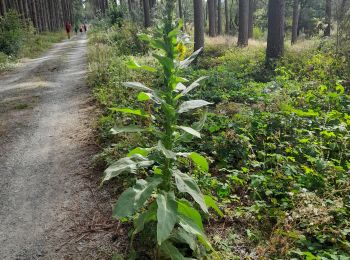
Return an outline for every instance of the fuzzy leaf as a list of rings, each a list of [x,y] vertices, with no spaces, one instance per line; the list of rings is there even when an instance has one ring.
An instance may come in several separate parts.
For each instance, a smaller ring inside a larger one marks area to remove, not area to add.
[[[125,133],[136,133],[140,132],[149,131],[149,129],[142,128],[138,126],[131,125],[129,126],[116,126],[111,129],[111,134],[116,135],[116,134]]]
[[[137,97],[138,101],[146,101],[150,100],[152,95],[150,93],[140,92]]]
[[[181,200],[181,201],[176,202],[178,203],[178,213],[182,215],[192,219],[201,229],[201,230],[205,230],[204,229],[201,216],[199,212],[194,208],[186,201]]]
[[[197,57],[201,52],[202,52],[203,48],[201,48],[199,49],[193,53],[192,54],[191,56],[184,60],[185,61],[180,62],[179,68],[185,68],[189,66]]]
[[[189,233],[197,236],[199,241],[208,249],[213,250],[213,249],[210,243],[204,233],[196,223],[191,219],[187,217],[183,216],[179,216],[179,224],[183,229]]]
[[[176,223],[177,219],[177,204],[175,200],[175,194],[170,192],[163,195],[164,194],[159,194],[157,198],[157,203],[158,207],[157,212],[157,241],[160,246],[170,235]]]
[[[134,186],[129,188],[122,193],[119,198],[113,210],[113,217],[119,219],[132,216],[136,211],[142,207],[149,198],[156,187],[162,182],[162,178],[158,178],[149,178],[147,181],[142,179],[137,181]]]
[[[104,172],[105,175],[102,182],[103,183],[123,173],[134,173],[137,169],[137,165],[131,158],[127,157],[125,158],[119,159],[119,160],[115,162],[107,168]]]
[[[147,149],[138,147],[136,148],[135,148],[129,152],[127,156],[130,157],[137,154],[140,155],[144,156],[144,157],[148,156],[149,152],[149,149]]]
[[[178,113],[182,113],[190,111],[190,110],[206,106],[211,104],[213,104],[203,100],[189,100],[191,101],[186,101],[181,104],[178,109]]]
[[[124,82],[123,85],[129,88],[137,89],[146,91],[151,92],[153,92],[153,90],[147,87],[143,84],[139,82]]]
[[[205,202],[208,207],[208,208],[212,208],[217,212],[219,216],[223,217],[224,216],[223,212],[219,209],[215,201],[211,196],[205,195],[204,198]]]
[[[165,241],[160,247],[161,251],[165,254],[170,257],[171,260],[186,260],[186,259],[174,245],[169,241]]]
[[[134,226],[135,230],[134,230],[133,234],[136,234],[140,232],[144,229],[145,224],[146,224],[152,221],[156,221],[157,205],[155,202],[149,207],[149,209],[144,212],[140,214],[136,221],[134,222]]]
[[[123,113],[136,115],[144,117],[148,117],[150,116],[143,111],[139,109],[122,108],[110,108],[110,110],[115,112],[119,112]]]
[[[158,143],[158,147],[157,145],[159,151],[161,151],[166,158],[171,159],[176,159],[176,155],[173,151],[167,150],[164,146],[160,140]]]
[[[206,204],[205,204],[203,196],[197,184],[193,178],[188,175],[183,173],[178,170],[174,170],[173,173],[175,177],[176,185],[178,189],[180,192],[184,192],[190,194],[195,201],[199,204],[202,210],[206,213],[208,213],[208,210]]]
[[[186,95],[188,93],[192,90],[200,85],[199,82],[209,77],[203,76],[205,77],[201,77],[195,81],[189,86],[184,90],[183,90],[181,94],[182,94],[182,96]]]
[[[139,69],[151,72],[155,72],[158,71],[154,68],[149,66],[144,65],[142,66],[137,63],[133,60],[130,60],[127,64],[128,68],[133,69]]]
[[[195,152],[192,152],[189,156],[198,167],[202,170],[206,172],[208,172],[209,168],[208,162],[207,162],[206,158],[199,154]]]
[[[179,126],[177,127],[188,133],[196,137],[201,138],[201,134],[197,131],[190,127],[183,126]]]

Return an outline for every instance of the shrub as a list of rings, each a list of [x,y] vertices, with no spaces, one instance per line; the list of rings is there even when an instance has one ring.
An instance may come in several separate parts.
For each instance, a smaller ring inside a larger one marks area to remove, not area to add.
[[[0,51],[8,55],[12,55],[16,56],[18,54],[23,42],[24,35],[25,29],[20,17],[15,11],[9,11],[4,16],[0,17]]]

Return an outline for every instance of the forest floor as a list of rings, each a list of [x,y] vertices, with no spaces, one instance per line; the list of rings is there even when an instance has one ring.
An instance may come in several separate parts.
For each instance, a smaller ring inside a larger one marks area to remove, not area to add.
[[[94,141],[94,132],[91,118],[95,118],[96,108],[86,83],[87,66],[86,55],[87,36],[78,36],[57,44],[40,58],[25,61],[16,69],[0,76],[0,230],[0,259],[104,259],[111,255],[113,235],[115,227],[110,218],[110,203],[108,194],[98,190],[100,178],[92,164],[92,158],[96,152],[97,146]]]

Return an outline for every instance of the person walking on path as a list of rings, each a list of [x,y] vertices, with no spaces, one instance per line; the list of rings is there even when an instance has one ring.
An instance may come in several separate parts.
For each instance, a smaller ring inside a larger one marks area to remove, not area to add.
[[[70,39],[70,35],[72,28],[72,27],[71,23],[67,21],[65,25],[65,28],[67,33],[68,39]]]
[[[85,34],[87,31],[87,26],[84,22],[83,27]]]

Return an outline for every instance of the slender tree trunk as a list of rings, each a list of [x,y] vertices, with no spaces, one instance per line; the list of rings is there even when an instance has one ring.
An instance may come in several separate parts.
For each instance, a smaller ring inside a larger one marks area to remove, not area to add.
[[[297,42],[298,32],[299,14],[299,0],[294,0],[293,5],[293,16],[292,27],[292,31],[291,44],[295,44]]]
[[[254,15],[256,7],[256,0],[249,0],[249,13],[248,30],[248,37],[249,39],[253,38],[254,21]]]
[[[268,33],[267,46],[266,55],[267,61],[278,58],[283,56],[284,50],[284,38],[285,6],[285,0],[269,0],[268,7]]]
[[[183,0],[178,0],[178,8],[179,12],[179,16],[183,21],[184,16],[183,16],[182,1]]]
[[[149,1],[147,0],[143,0],[143,4],[144,16],[144,27],[147,28],[151,26],[150,15],[150,10]]]
[[[247,0],[239,0],[239,27],[238,46],[239,46],[243,47],[248,45],[248,32],[249,12],[249,1]]]
[[[324,36],[330,36],[331,34],[331,26],[332,10],[332,0],[326,0],[326,27],[324,32]]]
[[[204,26],[203,7],[202,0],[193,0],[194,12],[194,49],[195,51],[201,48],[204,48]]]
[[[208,5],[208,9],[209,25],[209,35],[210,37],[214,37],[216,36],[215,19],[216,19],[215,12],[215,0],[209,0],[207,1]]]
[[[218,21],[217,29],[218,35],[221,35],[222,33],[222,5],[221,1],[223,0],[218,0],[218,17],[217,21]]]
[[[225,5],[224,9],[225,7],[225,34],[227,34],[228,35],[230,30],[230,26],[229,11],[228,0],[225,0],[224,5]]]
[[[5,0],[0,0],[0,15],[4,15],[6,12],[6,7]]]

